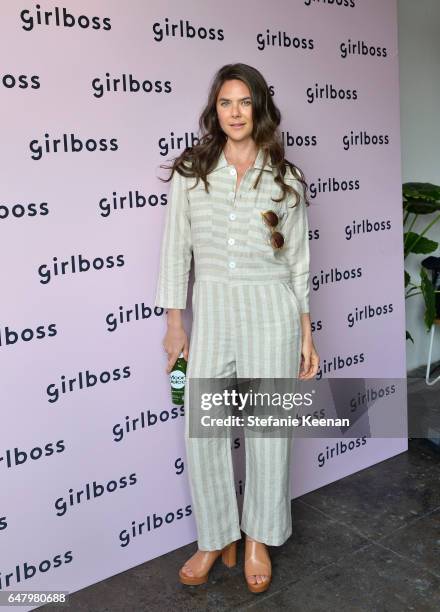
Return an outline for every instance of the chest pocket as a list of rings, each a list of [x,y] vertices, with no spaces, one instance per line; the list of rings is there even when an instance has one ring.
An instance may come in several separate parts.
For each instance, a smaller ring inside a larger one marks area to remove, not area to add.
[[[273,197],[280,198],[278,188],[258,194],[249,215],[249,222],[247,238],[247,245],[250,251],[266,254],[270,257],[276,256],[278,250],[273,248],[270,242],[272,232],[270,226],[266,223],[262,214],[267,211],[272,211],[276,213],[279,220],[278,225],[274,227],[274,231],[282,231],[282,227],[286,212],[286,201],[282,202],[275,202],[270,199]]]

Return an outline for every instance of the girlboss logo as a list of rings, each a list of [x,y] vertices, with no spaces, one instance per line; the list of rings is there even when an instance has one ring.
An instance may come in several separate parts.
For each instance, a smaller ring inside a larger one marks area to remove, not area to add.
[[[146,93],[170,93],[172,90],[170,81],[155,80],[154,82],[148,79],[136,79],[131,73],[127,74],[123,74],[119,77],[112,77],[109,72],[105,72],[105,78],[96,77],[92,81],[93,96],[97,98],[102,98],[105,92],[117,93],[136,93],[140,91]]]
[[[89,17],[85,15],[75,16],[67,11],[65,7],[60,8],[56,6],[53,11],[42,10],[40,4],[36,4],[34,10],[25,9],[20,12],[20,16],[22,23],[22,28],[26,31],[32,31],[36,25],[57,26],[72,28],[77,26],[83,29],[90,28],[94,30],[111,30],[110,18],[106,17],[102,18],[97,16]]]
[[[104,268],[110,269],[116,267],[123,267],[125,263],[123,254],[118,254],[117,256],[111,255],[104,257],[97,256],[92,259],[87,258],[81,254],[77,255],[71,255],[69,260],[58,261],[56,256],[53,257],[53,262],[49,264],[41,264],[38,268],[38,272],[41,284],[48,284],[54,277],[63,275],[88,272],[90,270],[94,270],[98,271]]]
[[[30,156],[34,160],[42,160],[43,154],[58,153],[68,153],[91,152],[118,151],[118,143],[117,138],[102,138],[98,140],[94,138],[83,139],[76,136],[71,132],[68,136],[66,133],[62,134],[62,138],[51,138],[49,134],[45,132],[43,141],[36,139],[29,141]]]
[[[212,40],[224,40],[224,33],[223,29],[208,28],[203,26],[193,27],[188,20],[181,20],[177,23],[170,23],[169,18],[165,17],[164,24],[160,22],[155,22],[152,27],[154,34],[154,40],[160,42],[166,37],[177,37],[193,39],[198,38],[203,40],[207,39]]]
[[[271,46],[286,47],[291,47],[295,49],[299,48],[313,50],[315,47],[313,39],[300,38],[296,36],[292,36],[284,31],[278,31],[275,33],[267,29],[265,34],[259,32],[256,37],[257,43],[257,47],[259,50],[263,50],[267,47]]]
[[[7,89],[11,89],[15,87],[21,89],[25,89],[29,88],[34,89],[39,89],[41,85],[39,79],[40,79],[39,75],[33,75],[31,76],[22,74],[20,75],[5,74],[0,76],[0,84]]]
[[[328,6],[347,7],[354,8],[355,4],[354,0],[327,0],[325,4],[330,5]],[[304,0],[304,5],[309,6],[313,4],[320,4],[322,0]]]
[[[356,55],[367,56],[365,55],[388,58],[388,51],[386,47],[376,47],[373,45],[369,45],[362,40],[359,40],[355,42],[349,38],[347,42],[341,42],[339,48],[341,57],[345,58],[349,55]]]
[[[0,347],[13,345],[21,341],[27,343],[37,339],[37,340],[55,336],[58,334],[55,322],[48,325],[39,325],[35,330],[31,327],[27,327],[23,329],[15,329],[10,326],[5,326],[4,330],[0,325]]]
[[[11,218],[20,219],[26,217],[45,216],[49,214],[48,203],[44,202],[36,203],[32,202],[27,204],[17,203],[12,204],[4,203],[0,203],[0,220]]]

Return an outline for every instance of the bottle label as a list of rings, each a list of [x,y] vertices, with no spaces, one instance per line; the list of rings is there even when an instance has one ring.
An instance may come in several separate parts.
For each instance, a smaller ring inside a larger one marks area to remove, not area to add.
[[[186,378],[185,373],[180,370],[173,370],[170,375],[170,379],[171,387],[174,389],[182,389],[185,385],[185,380]]]

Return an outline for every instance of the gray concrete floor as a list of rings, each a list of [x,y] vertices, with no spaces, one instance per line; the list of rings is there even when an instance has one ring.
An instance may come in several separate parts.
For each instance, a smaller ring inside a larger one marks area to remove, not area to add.
[[[247,590],[242,573],[243,549],[240,545],[237,566],[230,570],[217,561],[211,571],[208,584],[196,587],[180,585],[177,578],[178,569],[196,549],[196,542],[70,595],[70,608],[40,607],[40,611],[115,612],[225,610],[289,610],[301,612],[363,611],[367,612],[440,611],[440,453],[435,447],[418,438],[409,439],[410,450],[292,501],[293,535],[282,547],[270,547],[273,569],[273,579],[269,590],[256,596]],[[430,388],[423,384],[424,368],[408,374],[408,402],[410,411],[419,407],[440,412],[440,383]]]

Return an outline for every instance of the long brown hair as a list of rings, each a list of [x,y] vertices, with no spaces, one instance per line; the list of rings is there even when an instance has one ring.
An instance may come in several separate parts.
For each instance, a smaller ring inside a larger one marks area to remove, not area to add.
[[[200,141],[195,145],[187,148],[174,159],[171,166],[161,165],[160,167],[172,170],[168,179],[158,178],[165,182],[170,181],[175,171],[186,177],[196,177],[196,186],[200,178],[204,183],[206,192],[209,192],[208,174],[215,166],[227,140],[227,136],[220,127],[216,109],[217,98],[222,85],[226,80],[239,79],[247,85],[251,93],[253,125],[252,137],[256,145],[264,151],[263,167],[269,160],[273,166],[274,180],[282,189],[282,194],[279,200],[272,200],[278,202],[283,201],[288,193],[295,193],[299,203],[299,192],[283,180],[288,166],[292,170],[293,176],[303,184],[304,199],[307,206],[310,206],[306,193],[308,187],[303,172],[297,166],[285,159],[284,145],[278,127],[281,121],[281,114],[273,100],[267,82],[259,71],[252,66],[242,63],[226,64],[219,69],[212,80],[207,103],[199,118]],[[263,170],[261,169],[254,184],[255,189],[258,184]]]

